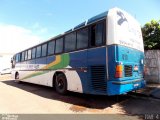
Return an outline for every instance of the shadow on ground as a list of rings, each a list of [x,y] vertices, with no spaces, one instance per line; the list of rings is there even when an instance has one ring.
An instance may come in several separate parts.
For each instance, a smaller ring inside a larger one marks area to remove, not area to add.
[[[52,100],[56,100],[71,104],[73,104],[73,106],[70,110],[77,112],[85,111],[86,109],[87,108],[100,110],[104,110],[104,109],[109,107],[112,108],[116,103],[124,112],[124,114],[131,115],[137,115],[144,118],[144,114],[155,114],[160,113],[160,100],[153,100],[149,98],[133,97],[127,95],[115,96],[109,96],[91,95],[82,94],[71,92],[64,96],[57,94],[53,88],[43,86],[27,83],[18,83],[13,80],[6,80],[4,81],[0,81],[7,85],[26,91],[39,96]],[[113,113],[114,115],[114,110]]]
[[[108,107],[110,107],[114,104],[124,101],[130,98],[129,96],[109,96],[95,95],[79,94],[81,93],[68,92],[68,94],[64,96],[63,95],[59,95],[54,89],[49,87],[37,85],[29,83],[22,82],[18,83],[14,80],[9,80],[5,81],[0,81],[2,82],[13,87],[15,87],[23,90],[37,95],[46,98],[61,101],[63,102],[72,104],[88,108],[100,109],[104,109]]]

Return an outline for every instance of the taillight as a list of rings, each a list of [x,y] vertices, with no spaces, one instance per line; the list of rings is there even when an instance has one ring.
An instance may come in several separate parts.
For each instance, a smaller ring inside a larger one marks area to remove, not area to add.
[[[120,65],[116,65],[116,70],[115,77],[118,78],[122,78],[123,76],[123,67],[120,63]]]

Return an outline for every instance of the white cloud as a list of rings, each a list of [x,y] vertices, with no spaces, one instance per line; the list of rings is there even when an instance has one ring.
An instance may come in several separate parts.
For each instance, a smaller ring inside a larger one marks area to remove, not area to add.
[[[47,33],[48,29],[46,28],[42,28],[38,31],[41,33]]]
[[[38,36],[32,34],[32,31],[19,26],[3,24],[0,24],[0,53],[15,53],[25,49],[34,45],[40,42],[42,39]]]
[[[49,32],[48,31],[48,29],[44,27],[41,26],[39,22],[37,22],[33,24],[32,28],[37,34],[41,34]]]

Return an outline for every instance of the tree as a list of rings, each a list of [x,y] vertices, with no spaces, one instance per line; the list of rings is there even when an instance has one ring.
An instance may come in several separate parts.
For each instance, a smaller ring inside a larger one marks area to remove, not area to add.
[[[142,27],[142,31],[144,43],[144,46],[145,50],[158,49],[160,49],[160,19],[159,21],[153,20],[151,20],[151,21],[147,23]]]

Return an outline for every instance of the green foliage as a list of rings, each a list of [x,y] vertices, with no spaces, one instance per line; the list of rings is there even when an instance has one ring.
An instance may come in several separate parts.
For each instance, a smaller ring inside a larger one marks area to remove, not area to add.
[[[151,22],[145,24],[142,28],[143,39],[144,41],[144,46],[145,50],[158,49],[160,49],[160,19],[159,21],[153,20],[149,21]]]

